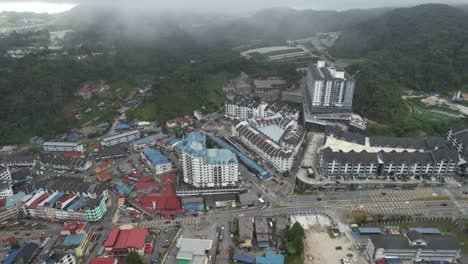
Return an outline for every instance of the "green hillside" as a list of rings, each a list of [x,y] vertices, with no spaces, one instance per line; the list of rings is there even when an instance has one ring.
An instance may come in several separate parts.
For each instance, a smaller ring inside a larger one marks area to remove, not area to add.
[[[355,110],[360,113],[374,120],[388,123],[403,118],[408,111],[399,97],[401,90],[408,89],[445,92],[457,89],[468,90],[468,73],[466,69],[468,62],[468,13],[456,8],[447,5],[435,4],[430,4],[407,8],[402,8],[393,10],[381,16],[356,25],[344,31],[337,41],[333,51],[334,55],[343,58],[365,58],[366,62],[359,65],[354,65],[351,70],[359,73],[355,98]]]

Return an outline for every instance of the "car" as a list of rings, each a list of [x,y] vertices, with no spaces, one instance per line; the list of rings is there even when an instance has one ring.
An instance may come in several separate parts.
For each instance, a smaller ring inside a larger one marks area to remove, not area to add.
[[[101,226],[96,230],[101,231],[105,228],[102,226]]]
[[[30,236],[32,234],[30,233],[25,233],[25,236]]]
[[[315,200],[320,201],[322,201],[322,199],[323,198],[319,197]]]
[[[14,231],[14,235],[18,235],[19,233],[17,230],[15,233]]]
[[[169,241],[167,238],[165,241],[164,239],[164,243],[168,243]]]
[[[449,204],[445,203],[441,203],[440,206],[447,206]]]
[[[167,220],[163,223],[168,224],[172,221],[168,220]]]
[[[224,231],[225,227],[226,226],[222,225],[221,230]]]
[[[168,248],[169,246],[169,244],[164,244],[163,243],[162,248]]]
[[[342,250],[342,247],[340,246],[338,246],[334,249],[338,250]]]
[[[387,194],[384,192],[382,192],[381,195],[384,196]]]

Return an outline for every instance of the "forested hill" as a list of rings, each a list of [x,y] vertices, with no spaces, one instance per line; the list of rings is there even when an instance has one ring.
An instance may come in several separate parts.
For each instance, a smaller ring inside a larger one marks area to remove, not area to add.
[[[465,69],[468,64],[468,13],[456,8],[446,5],[431,4],[408,8],[396,9],[378,18],[359,24],[344,32],[337,41],[334,52],[339,57],[367,57],[387,66],[386,70],[399,84],[413,88],[424,90],[449,90],[458,88],[468,81],[468,74]]]
[[[456,89],[468,90],[468,73],[465,69],[468,65],[468,13],[460,9],[446,5],[436,4],[430,4],[407,8],[402,8],[393,10],[381,16],[356,25],[344,31],[336,43],[333,52],[337,57],[365,58],[366,63],[359,65],[361,75],[355,97],[355,110],[376,120],[398,119],[405,110],[401,99],[395,98],[388,99],[388,95],[399,96],[401,89],[413,89],[425,91],[450,91]]]

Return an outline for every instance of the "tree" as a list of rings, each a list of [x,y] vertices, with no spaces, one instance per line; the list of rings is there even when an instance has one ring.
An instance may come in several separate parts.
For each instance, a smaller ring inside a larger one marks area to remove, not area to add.
[[[141,257],[138,253],[134,251],[130,251],[125,258],[125,263],[128,264],[144,264],[144,263]]]

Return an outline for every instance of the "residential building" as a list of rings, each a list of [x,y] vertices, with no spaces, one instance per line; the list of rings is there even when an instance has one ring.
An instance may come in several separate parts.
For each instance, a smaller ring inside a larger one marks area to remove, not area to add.
[[[36,160],[33,156],[22,154],[24,153],[19,153],[11,155],[0,161],[0,164],[10,167],[34,167],[36,164]]]
[[[84,171],[88,170],[92,165],[92,162],[88,160],[80,158],[65,158],[61,156],[55,155],[44,155],[46,156],[41,156],[39,160],[40,165],[44,167],[47,167],[59,170],[65,170]]]
[[[176,260],[177,258],[177,263],[192,264],[202,264],[208,262],[208,254],[212,247],[212,240],[200,239],[183,238],[179,238],[176,245],[177,251]]]
[[[448,128],[446,139],[448,143],[452,146],[464,157],[468,157],[468,147],[467,149],[468,143],[468,126],[467,126],[463,124],[455,124]]]
[[[154,247],[154,237],[149,233],[147,229],[143,228],[136,228],[126,229],[112,228],[108,236],[103,245],[107,254],[116,255],[126,254],[131,251],[134,251],[141,255],[144,255],[146,247]]]
[[[275,167],[278,171],[283,172],[291,170],[295,156],[299,150],[305,137],[305,129],[296,122],[288,118],[284,118],[279,114],[271,117],[265,118],[250,119],[246,121],[242,121],[237,123],[232,126],[231,136],[241,142],[246,148],[251,150]]]
[[[105,138],[101,141],[101,145],[105,147],[113,146],[116,145],[133,141],[140,138],[140,131],[138,130],[135,130],[112,136]]]
[[[371,236],[368,241],[366,253],[373,262],[383,259],[400,259],[401,261],[422,262],[438,262],[455,263],[460,256],[461,243],[454,237],[442,235],[425,235],[413,230],[401,235],[375,236]]]
[[[46,142],[42,143],[44,151],[53,152],[67,152],[69,151],[84,152],[84,149],[83,144],[74,142]]]
[[[244,120],[255,117],[264,117],[264,111],[268,104],[257,99],[250,97],[240,96],[236,96],[231,99],[225,100],[225,116],[231,119]]]
[[[348,152],[338,151],[334,151],[330,148],[320,150],[318,157],[319,159],[319,167],[321,175],[328,177],[363,178],[383,176],[431,176],[444,177],[453,175],[459,160],[456,150],[445,149],[433,150],[426,152],[410,152],[406,151],[400,152],[395,151],[374,153],[365,151],[357,152],[352,150]]]
[[[338,70],[334,67],[326,65],[325,61],[319,61],[315,64],[312,64],[308,67],[306,88],[304,96],[306,101],[305,105],[309,108],[308,110],[313,113],[352,112],[352,101],[354,92],[355,84],[354,78],[344,71]]]
[[[6,198],[14,194],[13,193],[13,192],[11,184],[7,181],[0,181],[0,199]]]
[[[10,169],[9,170],[8,166],[0,165],[0,182],[7,182],[11,184],[13,183],[13,182]]]
[[[236,96],[231,99],[227,99],[225,102],[225,117],[230,119],[241,120],[246,120],[252,118],[263,118],[273,116],[279,113],[282,116],[294,120],[298,120],[300,115],[300,111],[291,107],[287,104],[279,103],[278,102],[272,103],[267,103],[255,98],[242,96]]]
[[[0,200],[0,222],[3,222],[11,219],[15,219],[19,217],[19,213],[21,209],[20,207],[20,203],[21,199],[25,196],[25,192],[20,192],[18,193],[13,195],[13,194],[5,198],[1,199]]]
[[[87,182],[82,179],[73,177],[57,177],[36,182],[34,188],[36,190],[23,200],[23,213],[25,217],[35,219],[60,220],[58,221],[69,220],[75,220],[91,222],[101,221],[107,210],[106,203],[108,196],[107,187],[104,185]]]
[[[171,161],[163,154],[159,150],[150,148],[144,148],[141,152],[142,159],[145,161],[148,166],[154,169],[156,174],[162,174],[170,171],[173,170],[173,165]]]
[[[233,186],[238,182],[238,161],[235,155],[232,151],[225,149],[206,149],[206,136],[198,132],[190,132],[180,145],[181,155],[181,161],[183,172],[184,182],[195,186],[196,187],[210,187]]]

